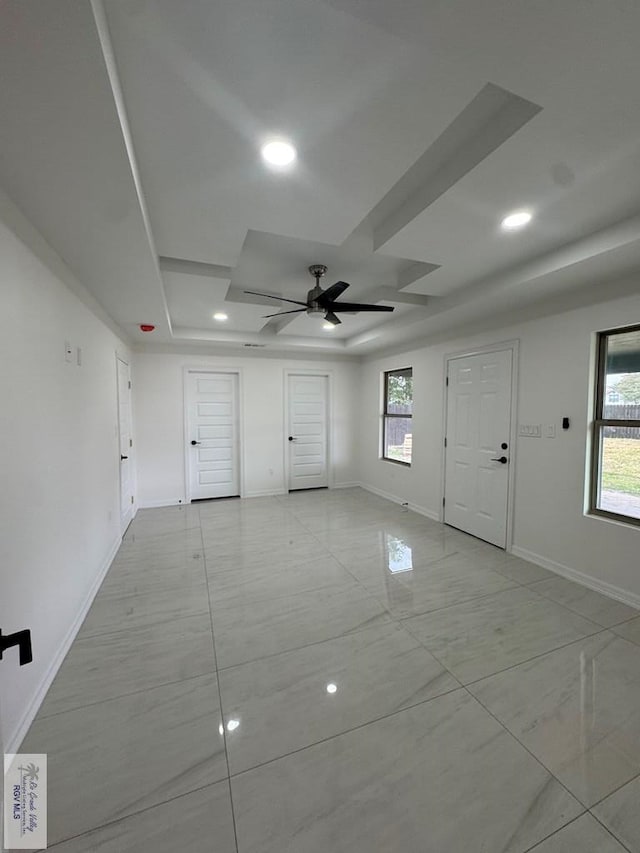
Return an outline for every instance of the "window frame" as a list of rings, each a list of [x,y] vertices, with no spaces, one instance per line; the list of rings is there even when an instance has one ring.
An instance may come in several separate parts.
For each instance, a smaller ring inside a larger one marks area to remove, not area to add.
[[[383,383],[382,430],[382,436],[381,459],[387,461],[407,467],[411,467],[412,461],[408,462],[387,456],[385,452],[386,448],[386,435],[388,419],[393,418],[412,419],[414,413],[406,414],[392,413],[388,412],[389,398],[388,389],[390,376],[410,373],[412,381],[413,379],[413,369],[411,365],[410,367],[398,368],[387,371],[383,371],[384,378]],[[413,406],[413,395],[412,397],[412,408]]]
[[[597,516],[606,518],[640,527],[640,518],[597,507],[600,488],[600,469],[602,438],[603,431],[607,426],[616,427],[627,427],[640,429],[640,419],[622,419],[604,418],[603,413],[606,402],[606,369],[607,341],[610,336],[633,332],[640,332],[640,324],[602,331],[597,333],[596,349],[596,384],[591,435],[591,461],[589,499],[589,513]]]

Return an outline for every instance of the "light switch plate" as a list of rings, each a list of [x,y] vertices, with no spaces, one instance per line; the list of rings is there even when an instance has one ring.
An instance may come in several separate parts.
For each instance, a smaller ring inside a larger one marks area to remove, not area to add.
[[[547,428],[546,429],[545,434],[547,438],[555,438],[556,436],[556,429],[555,424],[550,424],[545,427]]]
[[[542,436],[542,428],[540,424],[520,424],[518,434],[521,437],[536,437],[538,438]]]
[[[73,350],[72,345],[67,340],[65,343],[65,361],[70,363],[73,359]]]

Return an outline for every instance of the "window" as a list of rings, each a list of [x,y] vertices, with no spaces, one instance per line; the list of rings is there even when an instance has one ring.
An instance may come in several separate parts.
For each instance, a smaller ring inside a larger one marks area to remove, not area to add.
[[[591,495],[591,511],[603,515],[640,524],[640,326],[600,333],[598,337],[598,350],[596,404],[594,423]]]
[[[412,407],[413,403],[412,368],[405,368],[400,370],[389,371],[384,374],[383,434],[383,444],[382,455],[384,459],[407,465],[411,465],[412,449]]]

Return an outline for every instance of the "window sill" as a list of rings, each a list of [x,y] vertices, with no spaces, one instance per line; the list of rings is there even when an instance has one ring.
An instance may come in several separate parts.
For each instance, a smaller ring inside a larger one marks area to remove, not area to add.
[[[411,462],[407,462],[383,456],[384,457],[380,457],[381,461],[388,462],[408,468],[412,467],[411,466]]]
[[[584,512],[585,517],[606,522],[612,524],[629,529],[640,530],[640,519],[636,519],[630,516],[619,515],[596,509],[590,509]]]

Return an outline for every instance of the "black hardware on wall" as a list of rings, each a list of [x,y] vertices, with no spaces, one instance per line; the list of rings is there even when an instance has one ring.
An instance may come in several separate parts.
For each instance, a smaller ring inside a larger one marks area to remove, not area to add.
[[[563,430],[568,430],[570,426],[570,421],[569,417],[564,416],[562,420],[562,426]]]
[[[33,659],[31,640],[31,633],[29,629],[21,630],[9,635],[3,635],[0,628],[0,660],[3,660],[3,653],[8,649],[17,645],[19,648],[19,662],[20,666],[30,663]]]

